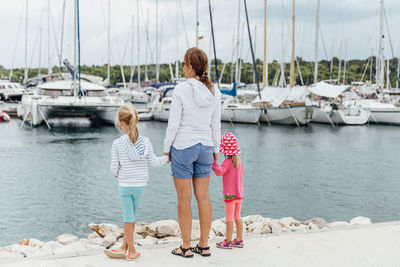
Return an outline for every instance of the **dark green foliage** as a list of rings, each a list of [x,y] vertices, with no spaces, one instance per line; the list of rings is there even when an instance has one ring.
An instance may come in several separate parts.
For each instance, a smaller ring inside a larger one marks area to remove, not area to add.
[[[355,59],[347,61],[346,70],[346,77],[345,82],[350,83],[356,81],[360,81],[363,73],[367,65],[368,59],[362,60]],[[306,85],[314,83],[314,63],[306,61],[300,57],[297,58],[299,64],[303,80]],[[105,79],[107,75],[107,65],[94,65],[90,66],[84,65],[80,68],[82,73],[92,75],[99,76]],[[252,63],[241,60],[242,64],[241,81],[247,83],[254,83],[253,68]],[[331,61],[323,60],[319,62],[318,75],[318,81],[331,79],[330,69]],[[235,75],[235,64],[227,63],[223,74],[222,83],[230,83],[235,78],[231,74]],[[115,65],[111,67],[111,76],[110,80],[111,84],[122,82],[122,78],[120,65]],[[171,81],[171,76],[169,64],[160,64],[160,81]],[[276,72],[280,67],[279,62],[275,61],[268,64],[268,70],[269,84],[272,84]],[[13,70],[13,81],[22,82],[24,74],[24,68],[19,68]],[[337,80],[339,69],[339,58],[333,58],[332,78]],[[392,86],[396,85],[395,71],[394,67],[393,60],[390,60],[390,79]],[[259,82],[262,83],[262,75],[263,63],[261,59],[256,59]],[[124,66],[123,69],[126,83],[130,81],[131,73],[131,66]],[[148,65],[148,79],[155,79],[155,65]],[[0,77],[4,79],[8,78],[9,74],[9,70],[0,65]],[[212,58],[210,76],[213,82],[216,82],[214,60]],[[290,64],[285,62],[285,75],[288,84],[290,77]],[[296,65],[295,70],[295,78],[297,84],[301,85],[301,79]],[[219,77],[222,74],[223,64],[221,60],[217,58]],[[369,64],[364,77],[363,81],[369,80],[370,76],[370,71],[371,65]],[[38,73],[38,69],[29,69],[29,77],[35,77]],[[372,69],[372,79],[375,80],[375,72],[376,58],[374,58]],[[343,76],[344,70],[343,61],[341,61],[341,82],[343,82]],[[184,77],[183,69],[180,61],[179,72],[180,77]],[[141,65],[141,79],[144,79],[145,66]],[[133,81],[137,82],[137,68],[133,76]],[[170,65],[175,76],[175,62]],[[41,74],[47,73],[47,69],[41,68]],[[54,66],[52,71],[57,73],[59,68]]]

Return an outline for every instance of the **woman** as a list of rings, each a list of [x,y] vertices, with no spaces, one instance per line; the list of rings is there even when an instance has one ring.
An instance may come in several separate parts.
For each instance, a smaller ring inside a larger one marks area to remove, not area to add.
[[[220,119],[221,115],[221,93],[214,88],[207,74],[208,59],[205,53],[197,48],[191,48],[186,52],[183,63],[184,73],[188,80],[177,85],[174,90],[164,144],[164,154],[170,157],[173,177],[178,199],[178,217],[183,243],[180,247],[173,250],[172,254],[187,257],[193,257],[192,251],[206,257],[211,255],[208,243],[208,237],[212,220],[212,208],[208,190],[209,186],[212,163],[218,157],[221,127]],[[194,192],[198,205],[200,228],[200,240],[196,247],[191,248],[192,213],[191,208],[191,186],[192,180]]]

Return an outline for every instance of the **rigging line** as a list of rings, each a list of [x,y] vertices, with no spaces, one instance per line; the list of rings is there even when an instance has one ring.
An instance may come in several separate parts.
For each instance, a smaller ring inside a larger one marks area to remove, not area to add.
[[[24,9],[23,7],[25,6],[26,0],[25,3],[22,4],[21,9],[20,19],[19,20],[17,34],[16,43],[15,43],[13,55],[11,65],[10,73],[12,73],[12,71],[15,59],[16,54],[17,46],[19,39],[19,35],[23,17]],[[9,77],[9,78],[11,82],[11,77]]]
[[[180,9],[180,10],[182,21],[184,31],[187,45],[187,49],[189,49],[190,48],[189,41],[186,28],[185,23],[184,15],[183,12],[182,7],[181,0],[178,0],[179,5]]]
[[[81,57],[80,52],[80,23],[79,6],[79,0],[75,0],[77,1],[77,29],[78,47],[78,64],[79,82],[79,86],[78,95],[82,95],[81,84],[81,66],[80,61]]]
[[[58,47],[57,37],[55,29],[55,28],[53,25],[52,29],[53,27],[53,31],[56,47],[57,56],[60,57],[60,51]],[[51,11],[52,11],[51,8],[52,7],[49,7],[50,11],[50,17],[52,24],[55,25],[54,22],[53,15]],[[47,26],[50,27],[50,25]]]
[[[322,42],[325,55],[328,61],[328,59],[329,59],[325,43],[323,36],[323,32],[322,31],[320,23],[319,25],[319,29],[321,36],[321,38]]]
[[[211,29],[213,45],[214,55],[214,61],[215,66],[216,78],[218,86],[218,90],[220,87],[219,80],[218,69],[218,65],[216,52],[215,41],[213,25],[213,21],[212,14],[211,4],[210,0],[208,0],[209,6],[209,11],[210,19]]]
[[[261,101],[261,96],[259,84],[259,80],[256,65],[255,58],[253,48],[251,35],[249,23],[247,7],[247,2],[248,1],[244,0],[244,4],[246,17],[248,32],[249,39],[250,43],[250,47],[252,56],[253,64],[253,69],[254,69],[257,86],[259,97]]]
[[[39,23],[39,27],[40,26],[37,31],[35,39],[34,44],[32,51],[32,56],[31,54],[30,62],[29,66],[28,66],[28,72],[31,68],[30,66],[34,65],[33,64],[33,58],[35,54],[34,52],[35,52],[39,37],[40,33],[40,29],[42,25],[43,18],[44,16],[45,8],[43,8],[43,9]]]
[[[146,41],[148,44],[149,49],[150,53],[151,61],[153,65],[155,61],[154,62],[153,49],[150,41],[149,34],[149,25],[147,21],[145,25],[146,35]]]
[[[399,79],[397,71],[396,60],[393,50],[392,42],[390,33],[388,23],[386,14],[386,10],[384,8],[383,12],[384,10],[384,15],[385,19],[386,27],[388,34],[391,50],[392,55],[393,59],[394,68],[395,72],[396,80],[397,84],[399,81]]]

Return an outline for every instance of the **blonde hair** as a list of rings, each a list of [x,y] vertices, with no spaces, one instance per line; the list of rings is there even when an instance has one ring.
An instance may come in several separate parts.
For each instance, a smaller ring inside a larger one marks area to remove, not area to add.
[[[139,135],[139,133],[137,127],[138,119],[138,115],[137,111],[133,105],[127,104],[122,106],[118,109],[116,118],[115,123],[116,128],[121,132],[125,132],[129,137],[133,145],[137,142]],[[126,133],[125,131],[122,127],[120,122],[124,122],[127,126]]]
[[[236,168],[238,167],[240,159],[238,155],[234,155],[232,156],[228,156],[231,158],[233,166]]]

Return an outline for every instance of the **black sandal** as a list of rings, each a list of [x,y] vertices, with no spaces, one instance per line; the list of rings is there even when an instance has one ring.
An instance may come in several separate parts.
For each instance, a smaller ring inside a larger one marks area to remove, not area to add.
[[[181,245],[179,248],[175,248],[171,253],[174,255],[181,256],[185,258],[191,258],[195,255],[191,254],[188,254],[187,256],[186,252],[190,250],[191,252],[192,250],[192,248],[190,247],[185,249],[184,247],[183,249]],[[180,252],[176,251],[179,249],[182,251]]]
[[[210,250],[210,249],[209,245],[208,247],[199,247],[198,243],[196,246],[197,247],[192,248],[192,252],[199,254],[204,257],[212,256],[211,255],[211,253],[203,253],[204,250]]]

